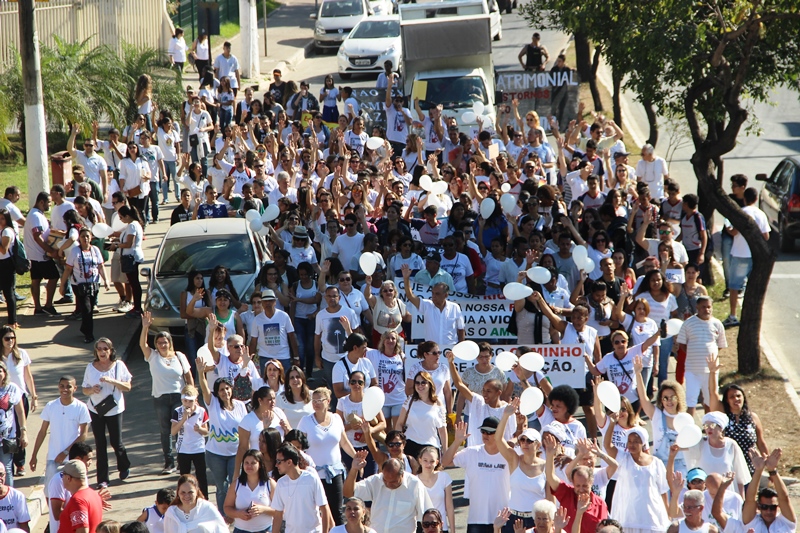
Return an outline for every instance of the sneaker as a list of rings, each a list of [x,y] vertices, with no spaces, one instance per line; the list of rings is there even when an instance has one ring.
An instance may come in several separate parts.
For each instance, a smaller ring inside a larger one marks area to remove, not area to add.
[[[723,321],[723,325],[725,328],[736,327],[734,326],[739,326],[740,323],[737,317],[733,315],[731,315]]]
[[[50,314],[46,312],[43,308],[38,308],[40,309],[35,309],[33,313],[35,315],[46,315]]]
[[[99,314],[99,310],[96,308],[94,308],[92,312],[93,315],[95,315]]]
[[[175,473],[176,469],[174,465],[169,465],[165,466],[161,473],[161,475],[170,475]]]
[[[128,478],[130,474],[130,468],[129,468],[119,472],[119,478],[120,480],[124,480]]]
[[[134,306],[129,302],[125,301],[120,304],[116,310],[117,312],[122,313],[126,313],[132,310]]]
[[[722,299],[727,299],[730,297],[730,293],[729,289],[726,288],[723,292],[722,295]]]
[[[59,305],[68,304],[74,303],[73,299],[65,296],[54,302],[55,305]]]
[[[28,297],[17,293],[15,293],[15,299],[18,301],[24,301]]]
[[[107,489],[108,485],[108,482],[101,482],[96,484],[96,490],[98,490]]]
[[[86,344],[94,343],[95,339],[93,336],[86,336],[83,342]]]
[[[124,300],[120,300],[118,303],[111,307],[114,312],[119,312],[119,308],[126,302]]]
[[[46,306],[41,309],[46,313],[52,316],[58,316],[60,313],[56,310],[54,306],[50,305],[52,306]]]
[[[24,477],[26,474],[26,470],[24,466],[22,467],[15,467],[14,477]]]
[[[138,310],[133,310],[133,309],[124,314],[126,318],[138,319],[142,317],[142,312]]]
[[[81,318],[81,313],[76,311],[77,312],[73,312],[65,318],[67,319],[65,320],[73,321],[80,320]]]

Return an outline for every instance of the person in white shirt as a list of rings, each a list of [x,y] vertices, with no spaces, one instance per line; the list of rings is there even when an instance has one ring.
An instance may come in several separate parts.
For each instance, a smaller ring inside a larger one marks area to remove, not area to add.
[[[300,452],[290,444],[283,444],[276,453],[276,465],[279,472],[282,476],[278,481],[271,503],[272,508],[277,512],[273,515],[273,524],[279,525],[284,520],[286,526],[285,533],[320,533],[329,531],[333,522],[325,493],[320,478],[307,470],[301,470],[299,466],[300,460]]]
[[[184,30],[176,26],[174,35],[169,44],[168,53],[172,65],[181,75],[187,58],[187,46],[184,37]]]
[[[23,241],[28,259],[31,261],[31,293],[34,303],[34,315],[42,314],[57,315],[58,311],[53,307],[53,299],[60,274],[53,258],[58,256],[57,250],[48,242],[50,234],[50,224],[44,213],[48,212],[51,204],[50,195],[46,192],[42,192],[37,195],[35,205],[29,212],[24,227],[24,237]],[[46,279],[46,301],[44,306],[41,305],[40,294],[41,279]]]
[[[161,182],[162,199],[161,204],[167,204],[170,181],[174,186],[175,202],[180,202],[180,187],[177,175],[177,166],[178,158],[183,148],[181,145],[181,135],[178,129],[178,124],[172,121],[171,117],[165,116],[160,123],[156,133],[157,143],[163,154],[163,161],[165,172]]]
[[[712,393],[709,389],[709,372],[707,357],[717,357],[720,348],[727,348],[727,342],[722,322],[712,315],[712,302],[709,296],[703,295],[697,298],[697,314],[689,318],[682,324],[676,340],[679,350],[685,351],[685,379],[684,383],[686,391],[687,412],[693,415],[702,390],[705,413],[709,411],[709,398]]]
[[[743,235],[726,220],[726,228],[729,234],[733,235],[733,242],[730,253],[731,257],[729,271],[728,287],[730,292],[730,314],[723,323],[727,327],[739,326],[739,321],[736,317],[739,293],[744,287],[745,282],[752,268],[752,253]],[[764,239],[768,241],[771,228],[766,214],[755,205],[758,198],[758,191],[751,187],[745,190],[744,195],[745,206],[741,209],[755,221]]]
[[[415,476],[404,471],[404,465],[399,459],[391,458],[385,461],[381,468],[381,473],[356,482],[359,471],[366,466],[367,450],[358,451],[344,483],[344,497],[355,497],[372,502],[371,513],[371,522],[380,533],[415,533],[417,522],[422,520],[424,512],[434,506],[423,483]]]
[[[261,376],[263,376],[267,361],[271,359],[278,359],[285,368],[290,368],[292,363],[299,363],[299,351],[297,339],[292,321],[287,313],[276,308],[277,298],[275,292],[271,289],[263,289],[261,295],[263,312],[254,317],[252,327],[248,331],[250,335],[250,353],[258,353]]]
[[[345,233],[337,237],[332,246],[332,257],[336,258],[341,256],[346,261],[351,258],[359,256],[363,247],[364,234],[358,232],[358,219],[355,214],[350,213],[345,216],[343,224],[345,229]]]
[[[232,91],[236,97],[240,84],[240,68],[238,60],[231,52],[231,43],[226,41],[223,45],[223,53],[218,56],[214,61],[214,65],[215,75],[218,80],[224,77],[229,77]]]
[[[404,99],[402,95],[397,95],[392,98],[392,87],[395,80],[389,80],[384,107],[386,118],[386,136],[395,154],[402,154],[405,147],[412,123],[412,117],[409,109],[403,107]]]
[[[451,347],[465,339],[465,326],[463,314],[459,305],[447,300],[448,288],[444,282],[436,283],[431,289],[431,299],[420,298],[413,293],[410,280],[411,271],[408,265],[402,265],[402,271],[407,299],[424,317],[424,323],[425,339],[435,342],[443,347]]]
[[[71,446],[77,442],[82,442],[86,439],[88,425],[91,420],[88,408],[85,403],[74,398],[74,393],[77,388],[75,376],[65,375],[60,378],[58,383],[59,397],[47,403],[41,414],[42,423],[33,448],[30,461],[31,472],[36,472],[38,465],[38,453],[51,426],[46,462],[44,485],[47,487],[61,465],[67,460]]]
[[[85,139],[83,144],[84,150],[77,150],[75,147],[75,140],[81,125],[76,123],[72,127],[70,136],[67,143],[67,149],[73,157],[75,163],[83,166],[86,176],[100,186],[104,194],[107,187],[106,178],[106,161],[95,150],[96,143],[94,139]],[[97,123],[93,123],[93,128],[97,127]]]
[[[648,143],[642,147],[641,155],[642,159],[637,163],[636,170],[636,176],[638,181],[646,183],[649,187],[653,198],[661,202],[665,197],[664,179],[669,178],[669,174],[667,162],[663,158],[654,155],[654,146]]]

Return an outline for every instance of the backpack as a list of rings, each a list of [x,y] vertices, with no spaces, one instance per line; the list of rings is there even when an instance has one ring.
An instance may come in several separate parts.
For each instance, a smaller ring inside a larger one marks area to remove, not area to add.
[[[31,267],[31,262],[28,260],[26,251],[24,245],[21,245],[19,238],[16,236],[14,245],[13,245],[11,257],[13,258],[15,270],[17,275],[22,275],[30,271]]]
[[[713,255],[714,251],[714,243],[711,232],[708,228],[708,225],[706,225],[706,230],[705,230],[707,238],[706,254]],[[694,212],[696,213],[692,217],[695,223],[698,234],[703,230],[701,230],[700,218],[702,215],[698,212]]]
[[[239,373],[236,374],[233,385],[233,390],[232,394],[233,398],[245,402],[249,402],[252,398],[253,390],[252,383],[249,376],[243,376]]]

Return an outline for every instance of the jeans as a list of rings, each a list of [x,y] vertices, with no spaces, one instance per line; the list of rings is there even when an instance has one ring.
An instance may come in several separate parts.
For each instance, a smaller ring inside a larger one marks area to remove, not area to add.
[[[305,371],[306,375],[311,376],[313,372],[314,362],[314,335],[315,322],[307,318],[295,318],[294,323],[301,365],[300,365]]]
[[[191,161],[194,162],[200,162],[202,170],[202,175],[205,176],[207,175],[208,165],[207,158],[207,154],[202,157],[199,157],[198,146],[194,146],[196,147],[191,147],[190,153]]]
[[[196,359],[197,357],[197,350],[205,344],[204,337],[200,332],[196,332],[190,335],[185,327],[185,334],[184,338],[186,350],[186,356],[191,369],[192,375],[196,383],[197,377]]]
[[[6,485],[10,487],[14,487],[13,478],[13,453],[4,453],[0,448],[0,462],[4,465],[6,472]]]
[[[17,310],[17,304],[15,294],[16,273],[13,258],[10,257],[0,261],[0,289],[5,299],[8,317],[7,322],[10,325],[16,324],[17,320],[16,316]]]
[[[67,283],[66,285],[64,297],[72,301],[74,298],[72,287],[70,283]],[[58,262],[56,262],[56,265],[60,278],[63,277],[65,267]]]
[[[170,183],[171,181],[173,185],[175,198],[176,202],[180,201],[180,187],[177,176],[177,161],[168,161],[164,160],[164,165],[166,172],[166,176],[163,176],[161,183],[163,201],[167,202]]]
[[[133,310],[136,311],[142,312],[142,295],[143,293],[139,277],[139,264],[136,263],[132,272],[126,273],[128,283],[131,287],[133,298]]]
[[[94,338],[93,331],[93,310],[95,306],[97,287],[93,284],[84,283],[74,287],[74,291],[76,298],[76,303],[77,309],[80,313],[81,317],[81,323],[80,330],[86,338]]]
[[[181,397],[180,393],[167,393],[153,399],[153,403],[160,430],[161,444],[164,460],[165,467],[174,467],[173,446],[171,431],[171,418],[173,410],[181,405]]]
[[[131,464],[124,446],[121,441],[122,413],[111,416],[101,416],[96,413],[90,411],[91,425],[96,445],[97,471],[97,483],[109,482],[109,471],[106,434],[107,428],[110,443],[116,455],[117,469],[120,473],[129,469]]]
[[[731,250],[734,238],[727,233],[724,229],[721,233],[721,253],[723,269],[726,287],[726,289],[728,288],[729,274],[731,255]]]
[[[667,379],[669,360],[670,359],[675,337],[662,338],[661,340],[659,360],[658,381],[659,385],[665,380]]]
[[[153,222],[157,222],[159,218],[159,201],[158,182],[151,182],[151,186],[148,198],[150,205],[150,216],[147,217],[148,221],[152,220]]]
[[[180,475],[190,474],[192,465],[194,465],[195,475],[198,481],[199,487],[203,495],[208,498],[208,484],[207,477],[206,456],[204,451],[200,453],[193,454],[177,453],[177,459],[178,467]]]
[[[224,456],[206,451],[206,461],[208,468],[213,475],[216,489],[216,500],[218,509],[224,517],[223,507],[229,485],[233,481],[236,456]]]
[[[232,106],[228,107],[220,106],[219,111],[219,122],[220,130],[224,130],[231,122],[233,117],[233,111]]]
[[[325,381],[325,386],[332,390],[333,389],[332,382],[332,371],[335,365],[335,363],[323,359],[322,362],[323,367],[322,370],[323,378]],[[332,394],[329,408],[331,412],[335,412],[338,402],[338,398]]]

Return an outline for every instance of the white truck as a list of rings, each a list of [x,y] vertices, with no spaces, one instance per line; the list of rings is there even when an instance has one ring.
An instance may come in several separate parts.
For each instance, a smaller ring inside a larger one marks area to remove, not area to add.
[[[400,5],[404,92],[410,97],[409,106],[413,105],[413,97],[419,97],[422,110],[441,103],[447,115],[456,116],[460,129],[467,131],[477,126],[472,114],[480,110],[485,129],[493,130],[496,123],[495,108],[495,76],[492,55],[492,38],[499,39],[502,35],[501,23],[495,0],[490,0],[496,12],[491,12],[487,0],[446,0],[442,1]]]

